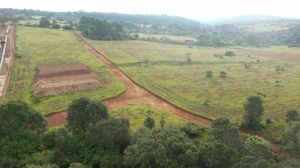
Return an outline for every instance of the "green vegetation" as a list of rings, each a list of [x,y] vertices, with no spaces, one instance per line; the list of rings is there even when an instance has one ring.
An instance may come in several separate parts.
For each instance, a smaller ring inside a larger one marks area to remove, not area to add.
[[[34,109],[35,109],[43,114],[48,114],[53,112],[66,110],[71,101],[83,96],[99,100],[114,96],[124,91],[124,87],[121,82],[117,79],[107,67],[96,59],[91,53],[78,43],[74,37],[68,32],[50,29],[46,29],[26,27],[18,27],[17,34],[17,54],[20,56],[15,61],[14,69],[12,79],[11,81],[7,98],[10,100],[22,100],[32,105]],[[75,64],[86,64],[90,69],[98,74],[104,81],[105,85],[100,88],[87,91],[81,91],[57,96],[45,97],[36,97],[32,92],[32,84],[34,79],[35,69],[38,65]]]
[[[148,105],[144,105],[143,104],[139,105],[132,105],[117,109],[110,110],[110,114],[114,117],[119,118],[125,118],[129,120],[130,124],[130,128],[132,131],[136,131],[136,130],[144,125],[144,122],[147,117],[152,117],[150,118],[154,119],[156,128],[159,128],[162,122],[162,121],[169,124],[179,125],[183,125],[186,121],[180,117],[169,113],[164,111],[160,109],[154,108]]]
[[[102,119],[106,119],[108,118],[108,114],[107,109],[101,102],[97,101],[92,101],[88,98],[83,97],[73,101],[69,106],[67,110],[68,114],[67,121],[68,125],[66,126],[71,130],[75,132],[84,132],[92,125],[94,125]]]
[[[98,20],[94,18],[90,17],[82,17],[79,23],[79,29],[84,36],[95,40],[121,40],[128,39],[128,35],[125,33],[121,24],[114,22],[110,23],[110,22]]]
[[[258,96],[253,96],[249,97],[245,105],[245,110],[243,126],[250,129],[255,130],[260,130],[261,128],[261,123],[264,110],[263,104],[263,100]]]
[[[50,26],[50,22],[46,17],[42,17],[44,18],[41,18],[40,23],[40,27],[49,27]]]
[[[264,168],[282,168],[286,167],[299,166],[299,161],[291,159],[279,159],[272,155],[269,145],[265,140],[257,137],[242,137],[237,126],[228,119],[221,118],[214,121],[210,130],[204,129],[194,124],[188,123],[184,125],[175,125],[166,122],[163,127],[156,127],[151,129],[142,126],[135,131],[130,132],[130,124],[128,119],[111,117],[105,118],[99,115],[94,115],[94,111],[86,111],[86,108],[78,108],[76,113],[79,114],[93,115],[93,120],[98,122],[91,122],[91,118],[85,117],[81,120],[67,120],[68,127],[45,131],[45,125],[40,128],[40,132],[30,127],[21,125],[8,134],[2,134],[0,141],[0,165],[3,167],[50,167],[54,168],[59,167],[63,168],[78,167],[128,167],[149,168],[156,167],[160,168],[171,167],[233,168],[256,168],[263,165]],[[19,116],[23,116],[27,115],[31,108],[26,104],[21,102],[10,102],[0,105],[1,111],[12,117],[17,114],[13,111],[18,111]],[[81,104],[85,104],[95,102],[86,98],[79,98],[71,103],[69,109],[72,109]],[[291,126],[283,136],[294,136],[299,134],[299,129]],[[82,123],[89,123],[85,130],[81,131],[76,131],[69,125],[82,125]],[[287,142],[284,150],[292,149],[295,154],[299,153],[299,148],[289,148],[291,143]],[[10,120],[10,125],[17,125],[22,122],[18,120]],[[0,122],[0,127],[4,130],[9,129],[4,122]],[[74,111],[70,110],[68,115],[73,115]],[[99,112],[107,108],[103,106]]]
[[[191,48],[185,46],[137,41],[108,42],[98,41],[90,41],[96,48],[103,52],[128,74],[141,84],[157,94],[177,105],[198,114],[213,118],[217,118],[225,115],[235,120],[242,121],[244,109],[243,105],[246,101],[246,98],[252,95],[256,95],[261,96],[264,102],[265,112],[264,117],[272,119],[275,123],[285,117],[285,113],[286,109],[300,109],[298,101],[300,93],[297,88],[300,83],[300,79],[296,75],[300,68],[299,62],[291,60],[299,58],[295,55],[300,53],[300,49],[283,47],[260,48],[233,47],[227,48],[209,48],[211,47]],[[221,55],[228,51],[234,52],[237,56],[220,58],[215,56],[215,54]],[[186,53],[191,53],[192,63],[188,64],[184,63],[186,59]],[[276,72],[275,66],[281,66],[286,67],[285,71]],[[214,77],[210,78],[206,78],[206,71],[212,71]],[[218,76],[221,70],[227,73],[226,79]],[[280,55],[285,56],[286,60],[280,59]],[[249,68],[245,69],[245,64],[250,64]],[[256,60],[260,60],[259,64]]]

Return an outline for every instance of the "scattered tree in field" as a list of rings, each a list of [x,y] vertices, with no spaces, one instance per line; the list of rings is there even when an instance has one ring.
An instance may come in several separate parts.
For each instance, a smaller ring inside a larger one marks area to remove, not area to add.
[[[155,126],[155,120],[152,118],[148,116],[144,121],[144,126],[150,129],[154,128]]]
[[[234,52],[230,51],[226,51],[224,55],[227,56],[236,56],[236,54]]]
[[[68,114],[67,121],[67,127],[73,131],[76,132],[83,132],[87,130],[87,128],[88,128],[94,125],[102,119],[104,119],[108,118],[108,114],[107,109],[102,103],[97,101],[93,101],[88,98],[83,97],[73,101],[69,106],[67,110]]]
[[[263,100],[258,96],[250,96],[252,97],[248,97],[246,104],[244,106],[245,111],[244,116],[244,121],[243,123],[244,127],[255,130],[259,130],[261,128],[261,124],[260,124],[264,110],[263,104]]]
[[[225,71],[221,71],[220,73],[220,77],[225,78],[227,74]]]
[[[160,120],[160,124],[161,130],[163,128],[166,123],[166,121],[164,117],[162,116]]]
[[[49,27],[50,26],[50,22],[46,17],[42,17],[40,21],[40,27]]]
[[[282,149],[287,152],[289,152],[289,153],[297,158],[299,158],[300,154],[300,122],[298,121],[294,122],[291,122],[287,128],[285,130],[282,136],[282,140],[281,138],[282,144]]]
[[[211,71],[206,71],[206,78],[209,78],[213,77],[213,72]]]
[[[276,66],[275,69],[276,73],[277,72],[285,71],[285,68],[282,66]]]
[[[244,65],[245,70],[246,69],[250,69],[251,65],[252,64],[246,63]]]
[[[300,121],[300,115],[298,111],[296,110],[289,110],[288,112],[287,110],[286,116],[286,120],[287,122],[296,121]]]

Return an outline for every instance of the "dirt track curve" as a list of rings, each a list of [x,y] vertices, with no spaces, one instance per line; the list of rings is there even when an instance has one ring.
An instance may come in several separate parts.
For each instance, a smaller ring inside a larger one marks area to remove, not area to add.
[[[103,101],[104,104],[109,108],[117,108],[128,105],[135,104],[147,104],[152,106],[159,107],[164,110],[186,119],[196,122],[206,127],[210,127],[212,123],[212,120],[208,118],[194,114],[179,107],[178,107],[163,99],[137,83],[115,65],[112,61],[99,51],[97,50],[75,32],[71,32],[76,39],[88,50],[96,56],[98,60],[105,64],[123,83],[126,89],[124,93],[110,99]],[[48,122],[48,126],[49,128],[57,126],[64,124],[67,117],[66,112],[58,112],[47,116]],[[271,148],[274,154],[280,154],[279,145],[271,142]],[[242,130],[241,131],[242,134],[245,134],[258,135],[248,131]]]

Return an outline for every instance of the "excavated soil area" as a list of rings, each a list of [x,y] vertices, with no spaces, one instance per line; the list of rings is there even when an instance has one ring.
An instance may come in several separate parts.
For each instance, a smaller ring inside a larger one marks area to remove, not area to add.
[[[82,91],[92,89],[103,86],[103,80],[96,74],[89,70],[87,66],[80,64],[69,64],[67,65],[43,66],[38,66],[36,69],[35,79],[33,85],[33,91],[35,95],[43,97],[46,96],[50,96],[57,95],[65,93],[69,93],[77,91]]]

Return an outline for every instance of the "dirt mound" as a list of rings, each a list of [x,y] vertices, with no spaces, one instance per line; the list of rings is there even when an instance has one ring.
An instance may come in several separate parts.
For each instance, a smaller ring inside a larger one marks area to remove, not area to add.
[[[89,70],[87,66],[79,64],[77,65],[68,65],[46,66],[40,66],[36,68],[36,74],[35,79],[33,85],[33,91],[35,95],[42,96],[49,96],[72,92],[77,91],[87,90],[99,87],[103,84],[103,81],[94,73]]]

